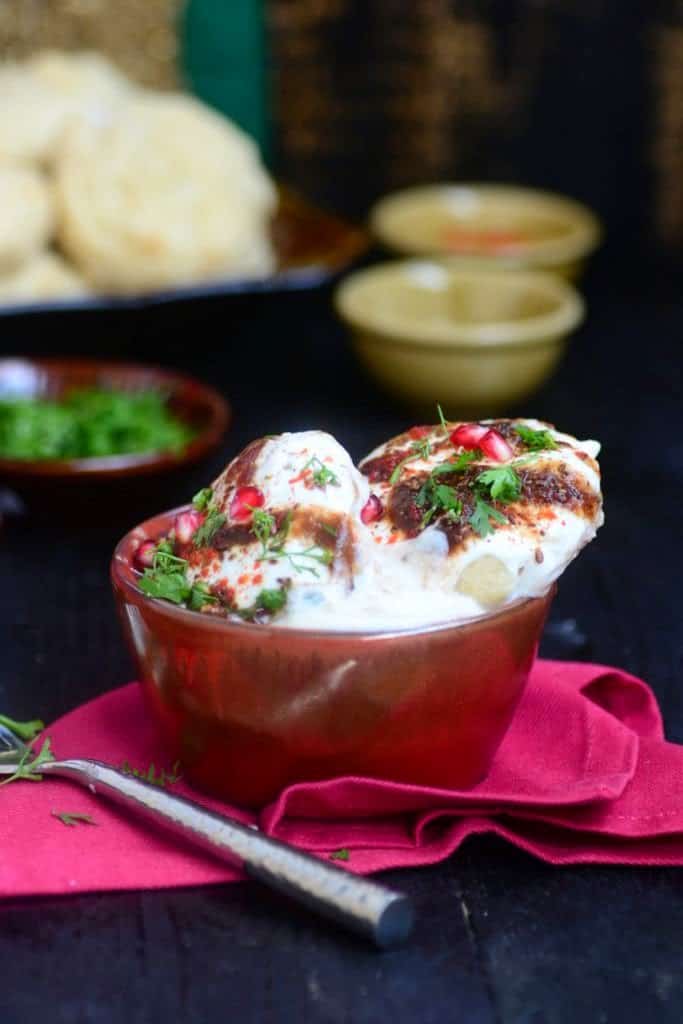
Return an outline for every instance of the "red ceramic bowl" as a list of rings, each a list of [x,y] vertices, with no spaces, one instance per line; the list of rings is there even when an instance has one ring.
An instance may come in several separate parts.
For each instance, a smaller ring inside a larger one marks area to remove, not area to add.
[[[154,366],[93,360],[0,358],[0,397],[58,398],[71,390],[92,387],[130,391],[156,389],[168,394],[168,405],[178,417],[196,430],[195,438],[180,453],[162,452],[121,454],[112,456],[62,460],[15,460],[0,458],[0,484],[15,492],[35,511],[48,504],[52,515],[63,503],[75,515],[83,497],[99,496],[100,510],[111,500],[117,501],[123,497],[132,502],[136,492],[150,475],[158,479],[159,474],[176,474],[203,459],[218,446],[230,421],[230,408],[222,396],[212,388],[191,377]]]
[[[485,776],[525,686],[554,590],[541,598],[528,600],[466,624],[387,633],[348,633],[318,632],[231,622],[180,608],[141,594],[132,560],[141,539],[158,537],[169,530],[177,509],[148,520],[122,539],[112,560],[112,580],[126,639],[133,653],[149,706],[165,737],[170,761],[180,760],[186,777],[200,788],[246,806],[263,806],[290,783],[347,775],[371,776],[396,781],[452,788],[467,788]]]

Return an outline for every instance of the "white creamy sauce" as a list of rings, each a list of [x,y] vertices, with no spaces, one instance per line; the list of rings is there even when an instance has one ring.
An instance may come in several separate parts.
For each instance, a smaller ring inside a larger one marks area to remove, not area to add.
[[[328,512],[340,514],[354,530],[365,529],[360,522],[359,514],[369,495],[369,483],[356,469],[345,449],[330,435],[320,430],[279,435],[266,441],[254,462],[248,485],[259,489],[264,497],[264,510],[292,510],[294,517],[309,509],[313,517]],[[233,546],[202,572],[201,567],[191,566],[188,574],[191,583],[199,579],[210,586],[225,583],[233,590],[237,604],[242,608],[251,606],[263,589],[279,589],[283,584],[291,587],[287,607],[276,619],[280,625],[295,625],[288,620],[301,604],[303,617],[307,608],[334,601],[335,606],[350,588],[348,569],[337,560],[329,566],[320,561],[321,549],[312,533],[299,531],[285,545],[286,557],[264,558],[262,544],[258,541]],[[231,500],[237,488],[225,482],[231,471],[229,465],[212,486],[220,508],[229,518]],[[323,486],[317,484],[314,475],[325,469],[334,476]]]
[[[417,537],[397,540],[388,515],[367,526],[359,515],[372,492],[386,505],[391,487],[389,482],[373,484],[355,468],[347,452],[328,434],[316,430],[268,438],[254,461],[248,484],[264,493],[264,510],[292,510],[292,522],[310,523],[318,515],[337,514],[352,559],[337,556],[329,567],[301,552],[319,552],[312,527],[288,538],[284,545],[285,557],[263,558],[263,547],[257,540],[222,551],[212,564],[191,567],[190,578],[231,587],[239,608],[252,605],[262,589],[288,588],[287,604],[272,622],[281,627],[329,630],[393,630],[467,621],[519,600],[544,594],[601,525],[604,517],[599,502],[593,520],[564,506],[542,505],[534,522],[498,524],[488,536],[471,535],[449,554],[447,537],[437,525],[428,525]],[[483,468],[498,466],[552,468],[565,467],[593,494],[600,495],[600,472],[576,453],[584,453],[594,460],[601,446],[595,441],[580,442],[536,420],[518,421],[535,430],[549,429],[555,440],[569,445],[517,457],[504,464],[482,459]],[[500,563],[504,586],[496,603],[482,603],[467,591],[465,571],[485,556]],[[455,457],[455,450],[441,450],[428,457],[412,459],[401,468],[401,481]],[[214,492],[227,515],[236,487],[229,482],[230,466],[214,484]],[[325,466],[335,477],[323,486],[316,484],[311,474]],[[367,458],[379,457],[397,445],[393,440],[373,451]]]
[[[321,431],[307,431],[298,433],[286,433],[266,442],[256,462],[252,482],[264,492],[267,507],[282,508],[302,505],[328,509],[347,514],[360,508],[367,498],[369,489],[366,479],[358,472],[346,450],[330,435]],[[323,467],[335,475],[335,482],[322,486],[316,485],[312,475]]]

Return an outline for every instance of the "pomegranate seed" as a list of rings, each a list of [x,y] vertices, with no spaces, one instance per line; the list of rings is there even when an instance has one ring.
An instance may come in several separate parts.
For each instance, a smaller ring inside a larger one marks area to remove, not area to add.
[[[432,429],[430,426],[414,426],[407,431],[410,437],[417,440],[425,437],[431,433]]]
[[[361,510],[360,515],[361,520],[365,525],[369,525],[382,517],[384,510],[381,500],[375,495],[371,494],[368,500]]]
[[[453,445],[462,447],[467,450],[473,450],[481,446],[479,443],[484,436],[490,432],[488,428],[475,423],[469,423],[458,426],[450,435],[450,440]]]
[[[498,462],[503,462],[513,457],[513,451],[511,447],[501,434],[496,431],[491,429],[482,437],[478,445],[482,452],[489,458]]]
[[[196,511],[187,511],[179,514],[176,518],[174,524],[175,537],[180,544],[189,544],[194,534],[204,521],[205,516]]]
[[[238,487],[230,503],[230,516],[232,520],[238,523],[246,523],[251,521],[252,517],[252,509],[263,507],[265,500],[263,493],[257,488],[249,486]]]
[[[154,561],[154,557],[156,550],[156,542],[149,540],[145,540],[140,544],[135,553],[134,560],[137,568],[141,570],[152,568]]]

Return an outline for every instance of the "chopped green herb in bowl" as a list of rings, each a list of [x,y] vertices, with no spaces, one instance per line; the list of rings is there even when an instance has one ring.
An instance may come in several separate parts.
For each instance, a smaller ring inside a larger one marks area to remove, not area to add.
[[[230,405],[216,389],[182,372],[150,365],[98,359],[29,359],[9,357],[0,359],[0,490],[10,495],[6,513],[71,524],[78,522],[120,523],[123,512],[131,517],[148,509],[152,487],[159,502],[172,498],[180,476],[204,459],[220,445],[231,419]]]
[[[0,398],[0,458],[16,460],[63,460],[158,452],[182,452],[195,435],[193,429],[173,414],[163,392],[151,389],[132,391],[92,388],[71,391],[61,399],[53,400],[41,398]]]

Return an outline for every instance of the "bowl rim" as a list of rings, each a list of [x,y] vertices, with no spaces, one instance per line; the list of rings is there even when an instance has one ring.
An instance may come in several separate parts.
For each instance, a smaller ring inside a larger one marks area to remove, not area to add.
[[[405,254],[433,256],[458,263],[471,261],[472,265],[493,263],[507,267],[530,266],[540,264],[553,266],[584,258],[600,244],[604,233],[600,220],[588,206],[570,196],[549,190],[503,182],[443,181],[396,190],[380,197],[370,209],[369,224],[371,232],[376,239],[393,251]],[[521,242],[516,247],[514,253],[456,253],[444,246],[417,246],[393,232],[387,224],[395,210],[414,200],[438,199],[465,192],[476,193],[484,200],[488,197],[529,205],[536,203],[545,210],[564,216],[569,228],[567,234],[559,238]]]
[[[198,403],[208,411],[209,416],[207,424],[193,440],[178,453],[159,451],[147,453],[122,453],[115,455],[65,459],[11,459],[0,457],[0,480],[5,476],[29,478],[80,479],[114,478],[136,476],[162,471],[191,464],[200,460],[219,444],[232,420],[232,408],[229,402],[214,388],[193,376],[151,363],[124,362],[86,358],[53,358],[14,356],[0,357],[0,378],[6,367],[23,365],[48,375],[61,375],[76,371],[109,374],[122,377],[121,386],[125,389],[124,379],[149,378],[150,387],[155,380],[158,385],[168,388],[170,393],[187,391],[193,393]]]
[[[376,340],[418,348],[475,349],[525,347],[554,343],[559,335],[564,335],[578,327],[585,317],[585,304],[578,291],[568,282],[549,272],[534,270],[522,270],[511,273],[500,268],[464,268],[429,259],[412,258],[389,260],[352,272],[335,289],[333,299],[336,312],[354,330],[371,333]],[[448,276],[451,280],[484,282],[494,287],[498,284],[523,288],[535,287],[544,291],[557,301],[556,308],[550,312],[517,320],[493,320],[476,324],[404,322],[398,318],[390,325],[374,321],[353,307],[353,294],[356,287],[374,280],[426,269],[431,273]]]
[[[191,510],[191,503],[158,514],[140,523],[125,534],[116,544],[110,563],[110,578],[114,591],[133,596],[133,601],[149,604],[172,621],[192,624],[203,631],[255,637],[262,636],[265,642],[278,637],[287,637],[328,640],[332,639],[377,642],[387,639],[400,639],[452,632],[488,624],[517,612],[526,605],[539,602],[551,602],[556,590],[556,582],[551,583],[547,591],[540,596],[521,598],[493,612],[489,612],[458,623],[442,622],[423,626],[394,629],[358,630],[309,629],[250,623],[215,617],[145,595],[134,582],[139,576],[125,550],[146,539],[156,539],[159,535],[158,527],[162,521],[170,524],[175,515]]]

